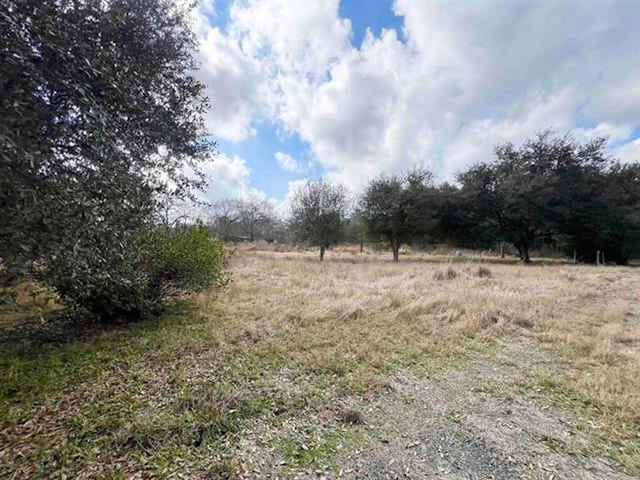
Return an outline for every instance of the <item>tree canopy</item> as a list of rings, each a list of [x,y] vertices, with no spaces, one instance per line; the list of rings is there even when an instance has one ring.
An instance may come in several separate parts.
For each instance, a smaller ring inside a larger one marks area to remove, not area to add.
[[[324,259],[325,249],[343,239],[345,226],[344,222],[349,206],[349,200],[347,190],[344,186],[332,182],[327,179],[323,178],[317,181],[307,181],[305,185],[295,192],[291,201],[291,212],[290,225],[296,240],[320,247],[320,260]]]
[[[456,209],[461,214],[458,220],[470,230],[494,232],[495,238],[513,244],[523,262],[529,262],[529,251],[535,239],[559,235],[571,236],[574,245],[593,250],[609,250],[612,260],[624,261],[625,254],[638,237],[639,227],[637,212],[640,207],[640,191],[637,176],[638,166],[622,166],[606,154],[606,139],[598,138],[581,143],[569,135],[561,136],[552,131],[543,131],[518,148],[509,143],[500,145],[495,149],[496,159],[491,163],[474,165],[458,177],[460,187]]]
[[[378,177],[369,182],[361,199],[359,209],[360,215],[371,236],[384,240],[391,246],[394,261],[399,260],[399,251],[402,245],[410,242],[414,239],[426,234],[431,220],[429,206],[432,177],[430,172],[422,168],[415,168],[401,176],[395,175]]]
[[[125,293],[134,284],[145,281],[128,260],[140,244],[136,239],[149,227],[159,199],[167,195],[182,197],[203,183],[198,171],[198,162],[210,154],[210,146],[204,139],[203,113],[208,106],[201,83],[193,77],[195,40],[189,26],[188,11],[170,0],[128,0],[65,2],[54,0],[6,0],[0,7],[0,62],[3,68],[0,85],[0,252],[6,272],[30,270],[54,284],[63,295],[72,299],[87,298],[91,289]]]

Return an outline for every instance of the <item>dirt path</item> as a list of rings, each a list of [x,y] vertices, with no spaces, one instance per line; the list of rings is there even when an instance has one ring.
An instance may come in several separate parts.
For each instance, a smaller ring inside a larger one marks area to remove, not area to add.
[[[393,391],[369,407],[366,414],[375,440],[370,447],[349,455],[340,473],[346,478],[390,479],[399,478],[430,479],[511,479],[515,478],[543,480],[572,479],[627,479],[611,461],[593,455],[585,456],[580,454],[589,443],[589,434],[575,428],[583,422],[573,415],[550,408],[533,399],[527,399],[516,395],[498,396],[486,391],[483,386],[508,380],[515,372],[479,360],[468,368],[446,372],[430,378],[419,378],[407,372],[398,375],[393,382]]]

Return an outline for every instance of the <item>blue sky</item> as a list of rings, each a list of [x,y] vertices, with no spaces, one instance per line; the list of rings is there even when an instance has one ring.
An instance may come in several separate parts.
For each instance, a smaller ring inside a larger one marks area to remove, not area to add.
[[[226,197],[254,195],[280,202],[304,179],[327,175],[357,191],[370,176],[402,170],[417,162],[431,168],[440,180],[452,180],[457,172],[478,161],[489,161],[494,144],[507,141],[519,143],[542,128],[573,132],[580,140],[603,134],[610,138],[610,151],[626,163],[640,159],[640,0],[600,0],[519,2],[507,0],[455,1],[301,1],[203,0],[194,16],[200,43],[201,77],[213,106],[207,117],[207,127],[218,143],[220,155],[207,169],[214,181],[206,195],[213,200]]]

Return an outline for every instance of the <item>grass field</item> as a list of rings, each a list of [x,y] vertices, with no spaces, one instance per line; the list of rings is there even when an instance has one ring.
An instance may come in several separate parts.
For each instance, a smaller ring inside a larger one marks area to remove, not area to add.
[[[387,255],[332,251],[321,264],[312,252],[249,251],[245,249],[231,259],[231,282],[224,288],[206,292],[176,304],[165,316],[124,327],[83,327],[63,317],[45,321],[25,315],[0,313],[0,478],[402,478],[635,478],[640,472],[640,270],[621,267],[574,266],[556,262],[526,266],[496,260],[407,255],[394,264]]]

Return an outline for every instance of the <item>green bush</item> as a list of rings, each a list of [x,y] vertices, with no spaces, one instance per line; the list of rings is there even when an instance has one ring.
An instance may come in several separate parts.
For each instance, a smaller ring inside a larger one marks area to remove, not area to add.
[[[165,228],[155,228],[145,233],[140,233],[121,243],[121,254],[105,257],[98,255],[99,250],[83,252],[79,251],[74,255],[61,255],[49,263],[41,272],[41,279],[57,291],[65,303],[87,310],[107,322],[135,319],[158,312],[167,296],[178,291],[196,291],[224,281],[224,255],[221,243],[210,237],[203,225],[199,225],[182,230],[173,230]]]
[[[151,270],[151,282],[153,286],[160,289],[161,296],[174,289],[193,291],[200,290],[223,280],[223,250],[222,243],[212,238],[200,222],[196,227],[190,228],[183,231],[157,230],[151,236],[152,250],[155,256],[150,260]]]

